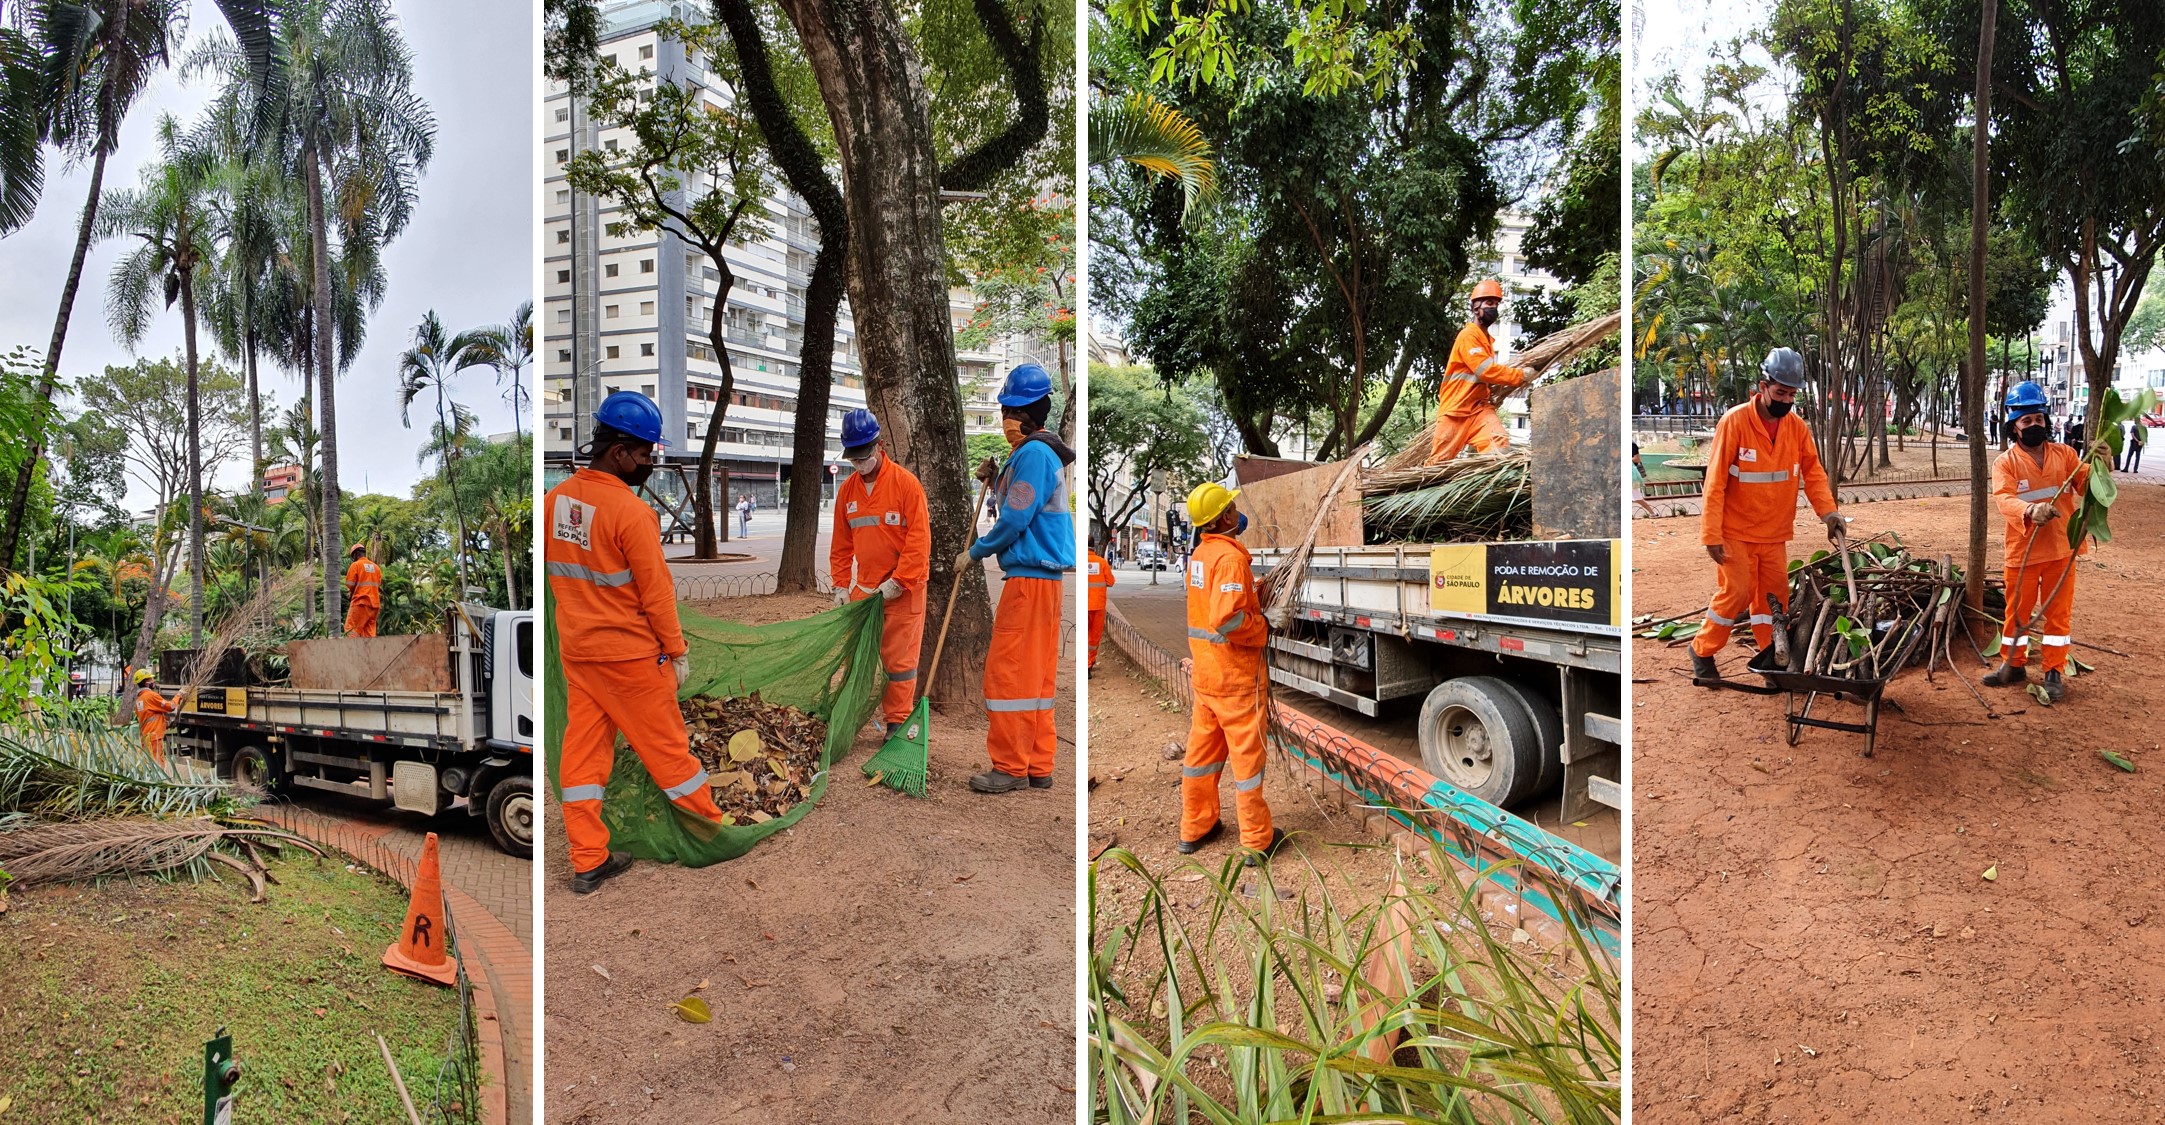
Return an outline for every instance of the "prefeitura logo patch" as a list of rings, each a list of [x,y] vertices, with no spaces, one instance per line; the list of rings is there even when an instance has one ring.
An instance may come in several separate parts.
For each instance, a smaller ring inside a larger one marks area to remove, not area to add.
[[[595,507],[565,495],[559,495],[552,516],[552,538],[573,544],[583,549],[589,549]]]

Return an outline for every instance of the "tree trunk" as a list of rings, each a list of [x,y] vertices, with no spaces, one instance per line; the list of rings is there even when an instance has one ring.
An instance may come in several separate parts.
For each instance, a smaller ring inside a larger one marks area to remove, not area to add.
[[[186,371],[186,411],[189,428],[187,440],[189,475],[189,548],[191,584],[191,646],[200,650],[203,642],[203,506],[200,451],[199,370],[195,308],[191,275],[183,270],[179,285],[183,317]]]
[[[1985,560],[1988,480],[1985,447],[1983,398],[1986,356],[1986,256],[1989,213],[1989,149],[1991,77],[1997,0],[1983,0],[1977,57],[1973,118],[1973,185],[1968,286],[1968,361],[1965,373],[1965,405],[1970,414],[1970,448],[1969,537],[1964,592],[1965,606],[1982,618]]]
[[[709,247],[708,255],[719,271],[718,289],[713,302],[708,336],[722,370],[720,391],[704,441],[694,488],[695,526],[695,559],[712,559],[720,557],[713,505],[713,474],[719,437],[733,391],[734,375],[725,339],[724,318],[727,298],[734,286],[734,274],[718,247]]]
[[[454,553],[455,570],[459,586],[457,601],[466,598],[468,582],[465,560],[468,537],[462,502],[457,488],[455,470],[455,451],[450,424],[445,420],[442,378],[443,373],[439,367],[435,379],[440,441],[442,445],[440,457],[453,499],[454,513],[459,536]]]
[[[517,592],[515,570],[515,557],[529,548],[527,544],[514,543],[506,515],[499,509],[497,513],[497,529],[506,582],[507,609],[514,610],[520,609],[520,600]]]
[[[335,414],[335,382],[336,362],[332,338],[332,303],[321,160],[311,147],[307,155],[307,189],[313,263],[314,360],[318,371],[320,398],[317,427],[322,448],[319,481],[323,512],[320,542],[326,619],[334,635],[342,635],[344,617],[343,594],[337,563],[341,533]]]
[[[867,379],[867,398],[889,433],[888,450],[925,483],[932,534],[930,590],[945,589],[956,577],[954,560],[974,538],[975,512],[964,455],[963,415],[956,375],[934,139],[919,61],[897,14],[882,0],[782,0],[819,84],[838,143],[850,229],[849,291]],[[991,632],[991,605],[982,567],[965,570],[947,648],[952,654],[934,674],[926,692],[945,701],[976,696]],[[936,631],[926,630],[927,658]]]
[[[262,515],[264,498],[262,484],[264,472],[260,397],[258,379],[258,362],[257,347],[252,328],[252,317],[244,305],[242,334],[251,418],[251,463],[252,469],[251,492],[256,502],[258,518]]]
[[[79,287],[89,246],[92,242],[95,218],[100,198],[108,153],[102,145],[96,149],[87,197],[79,222],[77,238],[68,275],[63,288],[52,336],[46,353],[38,393],[42,402],[50,404],[56,388],[57,374],[73,306]],[[12,569],[27,515],[28,500],[35,469],[44,452],[44,425],[34,428],[30,443],[18,468],[5,514],[5,526],[0,528],[0,570]]]

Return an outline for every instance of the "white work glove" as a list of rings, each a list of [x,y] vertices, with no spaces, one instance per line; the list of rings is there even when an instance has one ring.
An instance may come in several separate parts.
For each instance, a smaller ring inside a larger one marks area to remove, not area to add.
[[[958,555],[955,564],[958,571],[966,569],[971,566],[976,564],[978,560],[974,559],[968,550],[966,550]]]
[[[687,684],[691,674],[688,653],[675,656],[671,662],[673,667],[677,686],[681,688]]]
[[[833,589],[834,604],[839,607],[848,604],[849,600],[848,590],[838,584]]]
[[[2040,501],[2029,504],[2025,509],[2025,517],[2029,522],[2041,524],[2051,519],[2057,512],[2052,502]]]
[[[891,577],[880,584],[878,591],[886,601],[892,601],[900,597],[906,592],[894,578]]]

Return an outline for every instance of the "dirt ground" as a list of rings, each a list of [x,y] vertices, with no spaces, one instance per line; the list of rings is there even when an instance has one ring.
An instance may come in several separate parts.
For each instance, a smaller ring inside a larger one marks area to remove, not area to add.
[[[2115,540],[2079,566],[2073,637],[2135,656],[2073,650],[2099,670],[2072,681],[2066,701],[2049,710],[2011,689],[1984,689],[1996,719],[1943,667],[1933,679],[1912,668],[1888,687],[1875,758],[1861,758],[1862,735],[1810,730],[1794,749],[1783,739],[1782,699],[1691,687],[1686,650],[1640,640],[1633,643],[1633,1097],[1636,1121],[1951,1121],[1979,1117],[2034,1122],[2165,1120],[2165,1053],[2156,1016],[2165,1002],[2165,892],[2154,877],[2157,810],[2165,791],[2165,758],[2149,681],[2151,624],[2165,605],[2165,487],[2124,482],[2114,514]],[[1702,608],[1713,578],[1692,518],[1634,521],[1634,613],[1664,617]],[[1912,547],[1965,554],[1968,497],[1851,505],[1856,533],[1896,529]],[[1792,552],[1811,550],[1819,524],[1801,511]],[[1984,668],[1958,638],[1958,664],[1973,686]],[[1721,657],[1725,673],[1739,675],[1748,652],[1735,644]],[[2101,748],[2129,757],[2138,771],[2124,774],[2099,758]],[[2001,547],[1995,512],[1987,557],[1997,570]],[[1855,705],[1834,704],[1827,718],[1861,714]]]
[[[855,767],[880,744],[869,732],[859,738],[815,811],[739,859],[698,870],[643,863],[590,897],[572,895],[561,859],[562,824],[552,802],[547,824],[545,1057],[548,1121],[565,1125],[635,1122],[1067,1122],[1075,1118],[1075,886],[1074,685],[1063,670],[1056,787],[988,797],[967,791],[967,777],[986,768],[984,715],[974,708],[935,709],[929,800],[918,801],[863,783]],[[825,596],[770,596],[705,602],[705,611],[752,623],[800,618],[829,606]],[[681,1022],[670,1007],[702,983],[715,1020],[704,1026]]]

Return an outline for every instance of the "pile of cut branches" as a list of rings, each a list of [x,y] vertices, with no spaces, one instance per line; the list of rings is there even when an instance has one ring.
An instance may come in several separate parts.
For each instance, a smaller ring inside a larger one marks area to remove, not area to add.
[[[1806,561],[1792,563],[1790,609],[1784,615],[1769,596],[1767,606],[1751,608],[1776,616],[1773,647],[1754,661],[1754,666],[1864,681],[1883,680],[1911,663],[1935,660],[1953,635],[1960,610],[1961,576],[1950,555],[1934,560],[1916,557],[1889,532],[1836,551],[1821,550]]]
[[[724,824],[760,823],[780,817],[804,799],[820,772],[828,724],[797,708],[766,703],[756,692],[741,698],[694,697],[680,702],[693,753],[707,769],[713,798],[724,814]]]

